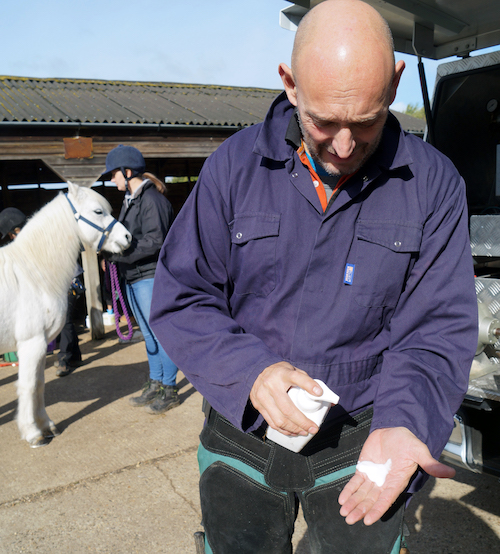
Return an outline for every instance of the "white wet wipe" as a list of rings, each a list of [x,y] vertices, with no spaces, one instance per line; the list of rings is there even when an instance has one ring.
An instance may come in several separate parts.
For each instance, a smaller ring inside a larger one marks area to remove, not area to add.
[[[368,478],[378,486],[381,487],[384,483],[387,476],[392,466],[392,460],[389,458],[385,464],[378,464],[370,461],[366,461],[358,462],[356,466],[357,470],[367,475]]]

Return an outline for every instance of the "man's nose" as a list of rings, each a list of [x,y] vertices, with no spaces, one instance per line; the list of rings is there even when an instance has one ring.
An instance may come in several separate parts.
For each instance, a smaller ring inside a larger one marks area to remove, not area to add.
[[[348,158],[352,153],[354,149],[355,145],[355,141],[352,133],[350,129],[346,127],[342,127],[336,134],[333,140],[333,146],[338,157],[343,158]]]

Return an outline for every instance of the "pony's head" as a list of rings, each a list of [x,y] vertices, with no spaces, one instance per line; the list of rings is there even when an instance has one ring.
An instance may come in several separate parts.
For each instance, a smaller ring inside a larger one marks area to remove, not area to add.
[[[120,223],[115,220],[111,214],[111,207],[105,198],[90,188],[78,186],[68,181],[68,192],[67,197],[77,221],[80,239],[84,245],[98,251],[103,250],[114,253],[119,253],[128,248],[132,239],[130,232]]]

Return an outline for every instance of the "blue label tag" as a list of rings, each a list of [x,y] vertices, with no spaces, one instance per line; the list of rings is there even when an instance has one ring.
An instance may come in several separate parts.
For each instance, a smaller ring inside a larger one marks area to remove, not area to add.
[[[347,263],[345,267],[344,279],[344,283],[352,286],[355,267],[355,266],[356,265]]]

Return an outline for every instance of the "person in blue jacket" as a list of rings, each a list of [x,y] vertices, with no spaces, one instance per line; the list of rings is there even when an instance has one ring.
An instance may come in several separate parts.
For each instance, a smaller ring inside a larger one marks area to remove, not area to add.
[[[477,312],[464,183],[451,162],[436,149],[402,130],[390,110],[405,63],[395,62],[390,29],[375,9],[358,0],[326,0],[307,12],[297,31],[290,66],[278,66],[285,90],[273,103],[263,123],[239,131],[221,145],[206,162],[195,187],[173,225],[161,251],[154,286],[151,325],[166,350],[209,405],[199,451],[201,501],[207,553],[289,553],[299,502],[307,524],[312,553],[397,553],[401,549],[404,508],[409,495],[421,487],[427,475],[452,478],[454,471],[437,460],[453,428],[453,417],[467,391],[469,370],[477,345]],[[317,396],[322,393],[314,379],[323,380],[340,398],[320,427],[295,407],[287,393],[295,385]],[[268,426],[287,435],[315,435],[302,451],[294,453],[266,438]],[[378,480],[357,463],[369,462],[378,470],[391,469]]]
[[[144,337],[149,365],[149,380],[145,383],[141,395],[130,398],[130,405],[137,407],[145,407],[150,414],[160,414],[180,404],[176,383],[177,367],[168,356],[150,328],[149,321],[154,276],[161,247],[174,218],[172,206],[164,195],[166,185],[153,175],[145,172],[146,166],[142,152],[131,146],[120,145],[108,153],[106,160],[106,172],[102,177],[109,177],[119,190],[126,193],[118,220],[132,233],[132,242],[129,248],[121,254],[113,254],[107,257],[108,261],[116,263],[119,274],[125,283],[128,302]]]

